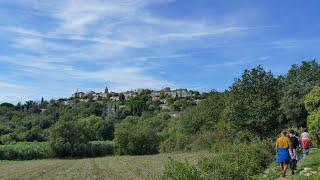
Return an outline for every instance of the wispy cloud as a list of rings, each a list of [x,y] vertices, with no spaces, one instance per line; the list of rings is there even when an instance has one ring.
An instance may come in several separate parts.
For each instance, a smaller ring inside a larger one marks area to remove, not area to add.
[[[0,82],[0,88],[10,88],[19,89],[23,88],[23,86],[15,84],[3,82]]]
[[[230,26],[226,26],[228,27],[217,28],[207,27],[202,30],[193,32],[189,32],[185,33],[184,32],[180,33],[169,33],[158,36],[158,38],[163,39],[172,39],[191,38],[195,38],[205,36],[210,36],[228,33],[233,32],[246,31],[258,29],[270,28],[274,28],[277,26],[267,26],[249,27],[242,27]]]
[[[250,59],[244,58],[240,60],[235,61],[231,61],[224,63],[212,64],[205,66],[208,68],[214,68],[229,67],[243,65],[254,63],[261,62],[268,60],[270,58],[267,56],[262,56],[264,57],[260,57],[254,60]]]
[[[138,57],[134,59],[140,61],[145,61],[155,59],[174,59],[178,58],[187,57],[193,55],[190,53],[187,53],[183,54],[172,54],[168,55],[152,56],[148,56]]]
[[[178,83],[165,78],[165,69],[157,69],[157,72],[151,73],[150,69],[158,63],[150,60],[163,60],[168,59],[172,60],[185,59],[196,56],[203,56],[199,52],[212,50],[208,44],[232,44],[234,39],[245,34],[251,34],[257,31],[272,29],[277,26],[248,25],[239,21],[215,23],[215,19],[193,19],[163,16],[159,13],[154,13],[150,7],[159,7],[163,5],[169,5],[174,0],[125,0],[121,1],[115,0],[58,0],[54,1],[48,0],[18,0],[14,1],[0,1],[0,5],[9,4],[16,7],[18,12],[9,12],[8,17],[15,17],[15,23],[4,21],[0,28],[0,40],[4,40],[10,44],[6,46],[9,50],[0,55],[0,63],[11,68],[8,73],[0,72],[1,76],[9,76],[30,77],[30,82],[21,81],[22,85],[28,87],[30,92],[25,95],[25,99],[37,96],[42,89],[43,82],[50,82],[56,86],[46,85],[50,95],[59,92],[57,87],[68,87],[68,92],[77,88],[91,88],[88,84],[96,82],[100,84],[111,83],[111,89],[120,91],[142,87],[153,88],[160,88],[164,86],[174,86]],[[227,67],[236,65],[253,63],[253,61],[243,60],[212,65],[207,68]],[[24,10],[20,14],[19,10]]]

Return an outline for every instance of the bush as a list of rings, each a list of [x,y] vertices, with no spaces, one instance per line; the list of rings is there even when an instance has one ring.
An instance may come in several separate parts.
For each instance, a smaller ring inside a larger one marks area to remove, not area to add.
[[[20,143],[5,145],[1,145],[0,148],[0,159],[3,160],[15,160],[13,159],[22,160],[26,160],[37,159],[48,158],[52,157],[52,154],[48,145],[48,143],[44,142],[18,142]]]
[[[268,143],[264,142],[262,143],[249,143],[243,144],[233,145],[227,148],[224,148],[224,152],[213,154],[202,158],[195,167],[190,165],[186,161],[186,163],[171,161],[168,164],[165,168],[164,175],[163,177],[167,179],[188,179],[190,176],[190,179],[215,179],[219,180],[230,179],[252,179],[254,175],[258,174],[260,172],[268,166],[272,160],[273,155]]]
[[[272,160],[272,155],[266,145],[255,143],[250,144],[243,144],[235,145],[227,150],[227,152],[219,154],[213,154],[212,156],[204,158],[199,161],[198,166],[204,179],[251,179],[252,176],[258,173],[269,165]]]
[[[87,145],[89,141],[89,138],[90,134],[87,130],[84,125],[79,122],[76,121],[73,117],[67,116],[62,119],[59,120],[53,127],[51,131],[49,144],[55,156],[60,157],[80,157],[85,156]]]
[[[140,117],[128,116],[124,121],[120,123],[115,126],[115,140],[114,138],[117,154],[141,155],[150,154],[154,154],[158,153],[159,149],[160,139],[159,132],[166,126],[167,120],[171,117],[164,114],[160,114],[155,117]]]
[[[200,175],[199,171],[195,167],[191,165],[186,161],[185,163],[177,161],[175,161],[171,159],[171,160],[166,163],[164,172],[163,179],[170,180],[196,180],[200,179]]]
[[[25,160],[38,159],[51,158],[55,157],[48,143],[46,142],[19,142],[17,143],[5,145],[0,145],[0,160]],[[114,143],[111,141],[90,141],[86,146],[83,152],[82,153],[82,157],[99,157],[108,155],[112,155],[114,151]]]
[[[308,124],[309,132],[311,136],[311,139],[314,145],[318,147],[320,147],[320,110],[316,111],[318,112],[312,112],[308,117]]]
[[[307,119],[309,131],[311,136],[311,138],[315,145],[319,147],[320,145],[320,86],[316,86],[305,98],[305,106],[310,115],[308,117],[308,121]]]
[[[99,157],[108,155],[112,155],[114,152],[114,145],[113,141],[90,141],[89,144],[88,149],[87,156],[94,157]]]

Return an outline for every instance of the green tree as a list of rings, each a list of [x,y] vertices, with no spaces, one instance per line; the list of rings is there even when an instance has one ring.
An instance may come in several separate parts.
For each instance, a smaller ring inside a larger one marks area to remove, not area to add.
[[[88,141],[89,143],[89,138],[90,138],[86,128],[81,123],[77,122],[71,114],[67,114],[62,117],[53,127],[50,134],[50,139],[49,143],[52,150],[56,156],[61,157],[71,157],[82,156],[85,151]]]
[[[313,141],[318,146],[320,146],[320,86],[316,86],[305,98],[305,106],[308,112],[309,112],[308,121],[308,127],[311,137]]]
[[[161,133],[162,140],[161,147],[161,151],[169,151],[185,149],[187,145],[191,143],[192,138],[198,134],[203,133],[208,131],[210,132],[214,132],[217,123],[221,117],[222,113],[225,108],[225,93],[211,92],[207,99],[202,100],[197,106],[187,108],[182,114],[179,118],[172,120],[168,125]]]
[[[281,102],[281,110],[285,117],[282,123],[284,125],[300,127],[301,126],[306,126],[307,122],[307,116],[308,114],[305,108],[304,103],[304,98],[306,94],[308,94],[313,87],[320,84],[320,65],[314,60],[312,61],[303,61],[301,65],[296,64],[292,66],[288,73],[284,78],[283,83],[283,88]]]
[[[122,154],[140,155],[147,154],[153,154],[158,153],[159,150],[160,138],[158,133],[166,126],[167,121],[171,116],[161,114],[155,117],[149,117],[151,116],[146,117],[142,116],[142,117],[129,116],[121,123],[116,125],[115,130],[115,144],[117,153]]]
[[[106,120],[96,116],[92,115],[92,116],[87,117],[79,120],[80,122],[84,127],[86,129],[85,132],[88,132],[88,136],[90,140],[112,140],[113,138],[114,128],[114,124],[112,120]]]
[[[226,115],[228,119],[235,129],[240,130],[248,130],[260,136],[267,136],[274,132],[277,129],[279,112],[279,84],[277,79],[273,76],[271,72],[267,72],[260,66],[259,66],[251,70],[245,70],[241,78],[237,79],[234,83],[230,89],[230,93],[227,112]]]
[[[146,108],[146,101],[138,99],[133,99],[126,102],[126,107],[131,114],[131,115],[136,116],[140,116],[142,113]]]
[[[31,128],[33,129],[28,130],[25,134],[24,140],[25,139],[27,141],[31,142],[36,141],[40,142],[45,140],[43,133],[41,128],[37,126],[33,127]]]

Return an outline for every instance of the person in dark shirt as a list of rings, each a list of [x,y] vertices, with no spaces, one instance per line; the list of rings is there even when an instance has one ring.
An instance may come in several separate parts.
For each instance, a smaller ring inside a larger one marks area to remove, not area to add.
[[[294,170],[296,170],[297,166],[297,149],[299,148],[300,142],[299,144],[299,139],[296,137],[295,132],[294,130],[290,130],[289,133],[290,140],[292,144],[292,149],[290,165],[291,173],[294,174]]]

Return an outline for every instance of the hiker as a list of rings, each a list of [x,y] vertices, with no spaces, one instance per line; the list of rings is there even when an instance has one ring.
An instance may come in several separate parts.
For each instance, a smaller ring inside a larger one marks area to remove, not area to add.
[[[287,135],[286,131],[282,131],[280,137],[277,139],[276,144],[276,154],[277,152],[276,163],[279,164],[280,164],[282,178],[286,176],[286,172],[288,168],[288,165],[291,159],[290,153],[289,152],[289,148],[291,151],[292,147],[291,142]]]
[[[309,133],[307,132],[307,128],[304,128],[302,129],[303,133],[301,134],[300,141],[300,142],[303,152],[304,155],[308,155],[309,154],[309,150],[311,146],[311,141]]]
[[[297,151],[299,147],[299,140],[296,136],[296,134],[294,130],[290,130],[289,133],[290,140],[292,144],[292,150],[290,155],[291,155],[290,165],[291,173],[294,174],[294,171],[297,170],[298,153]]]
[[[296,149],[296,160],[299,161],[303,158],[303,155],[300,140],[299,133],[297,132],[296,131],[295,136],[298,140],[299,144],[297,148]]]

